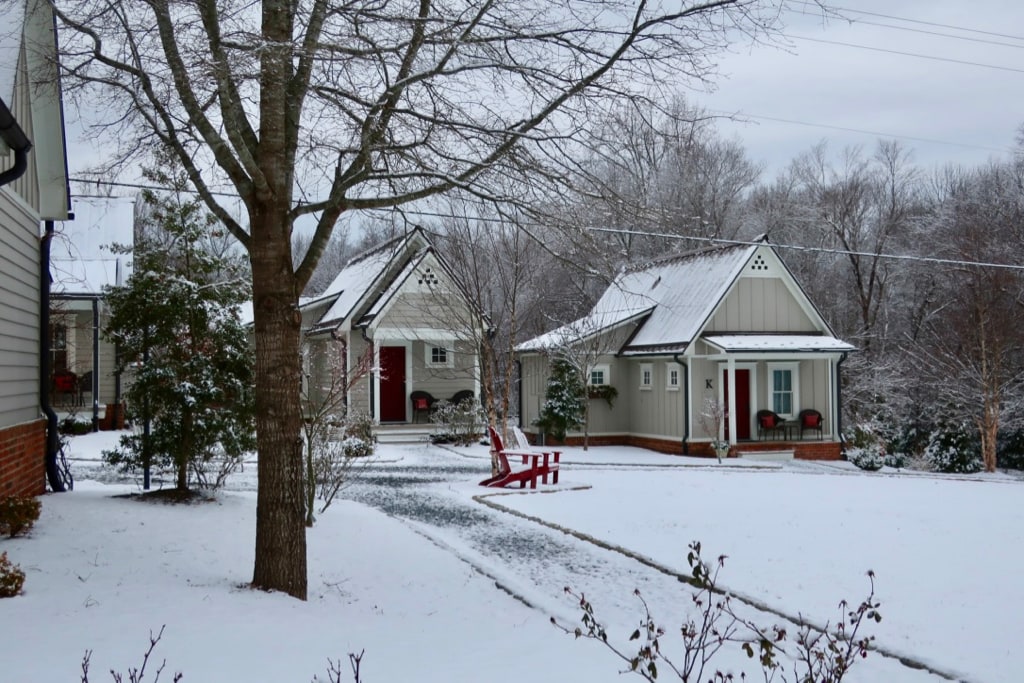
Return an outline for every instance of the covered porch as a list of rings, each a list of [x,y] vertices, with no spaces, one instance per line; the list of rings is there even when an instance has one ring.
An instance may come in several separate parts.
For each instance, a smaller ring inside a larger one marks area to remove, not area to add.
[[[841,443],[841,426],[839,373],[842,362],[853,347],[833,337],[818,335],[712,335],[704,338],[709,352],[704,358],[703,377],[698,376],[705,399],[712,397],[723,409],[717,434],[703,433],[704,438],[727,442],[734,454],[778,452],[793,452],[793,457],[810,459],[839,458]]]
[[[377,331],[372,340],[374,369],[369,378],[370,413],[383,426],[410,424],[429,424],[432,413],[442,401],[454,403],[469,399],[479,400],[480,394],[479,358],[476,344],[440,330],[431,330],[425,335],[400,334],[393,331]]]

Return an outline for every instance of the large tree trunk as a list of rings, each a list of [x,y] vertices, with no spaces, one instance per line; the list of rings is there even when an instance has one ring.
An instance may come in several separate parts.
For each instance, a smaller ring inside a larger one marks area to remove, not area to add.
[[[251,253],[254,303],[256,384],[260,389],[256,396],[256,423],[259,480],[256,537],[256,551],[253,586],[267,590],[279,590],[305,600],[307,588],[306,568],[305,507],[303,487],[303,444],[301,436],[301,368],[300,339],[301,317],[298,311],[288,238],[279,235],[272,237],[270,233],[287,230],[287,207],[276,212],[265,206],[268,210],[255,213],[252,226],[254,238]]]

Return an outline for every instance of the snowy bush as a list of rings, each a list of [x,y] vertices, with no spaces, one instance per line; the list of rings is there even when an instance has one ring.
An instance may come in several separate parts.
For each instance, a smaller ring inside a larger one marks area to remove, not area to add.
[[[981,471],[983,467],[976,433],[965,423],[955,424],[932,433],[924,454],[930,465],[937,471],[948,473],[973,473]]]
[[[486,417],[479,403],[474,399],[467,399],[454,403],[447,401],[441,401],[437,403],[431,413],[430,419],[435,426],[435,431],[431,438],[432,443],[451,443],[457,445],[470,445],[480,440],[484,434],[487,426]]]
[[[871,471],[878,471],[885,463],[885,457],[880,448],[876,445],[868,445],[870,446],[847,448],[847,459],[862,470]]]
[[[8,496],[0,500],[0,534],[5,534],[12,538],[29,531],[40,516],[41,504],[35,497]]]
[[[374,446],[373,442],[356,436],[346,436],[341,443],[341,448],[346,458],[354,458],[367,457],[373,454],[374,450]]]
[[[1000,432],[997,442],[997,464],[999,468],[1016,469],[1024,469],[1024,429],[1019,429],[1012,431]]]
[[[884,456],[884,465],[896,469],[902,469],[906,467],[907,461],[906,455],[902,453],[889,453]]]
[[[21,592],[25,579],[25,575],[18,565],[14,565],[8,560],[7,553],[5,552],[0,555],[0,598],[12,597],[17,596]]]

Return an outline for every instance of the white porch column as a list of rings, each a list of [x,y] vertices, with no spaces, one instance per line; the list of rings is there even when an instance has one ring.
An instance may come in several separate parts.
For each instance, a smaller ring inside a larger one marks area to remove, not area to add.
[[[381,368],[380,343],[376,334],[373,339],[373,367],[375,371],[372,373],[373,399],[372,411],[378,423],[380,422],[380,414]]]
[[[734,446],[737,442],[736,436],[737,432],[736,409],[736,388],[735,373],[736,367],[734,358],[730,355],[727,360],[728,412],[728,421],[729,443]]]

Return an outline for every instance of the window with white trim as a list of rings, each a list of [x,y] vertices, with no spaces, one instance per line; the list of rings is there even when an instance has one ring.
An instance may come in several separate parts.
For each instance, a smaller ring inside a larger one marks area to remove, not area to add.
[[[451,367],[453,364],[453,352],[445,346],[427,344],[426,349],[426,355],[425,362],[428,367]]]
[[[653,365],[648,363],[640,364],[640,390],[651,390],[653,383]]]
[[[681,377],[681,366],[677,363],[666,363],[666,391],[678,391],[680,387]]]
[[[768,363],[769,402],[772,411],[784,418],[791,419],[795,417],[799,403],[799,363]]]
[[[589,374],[589,385],[594,386],[599,386],[608,385],[610,382],[610,366],[606,364],[600,364],[592,367]]]

